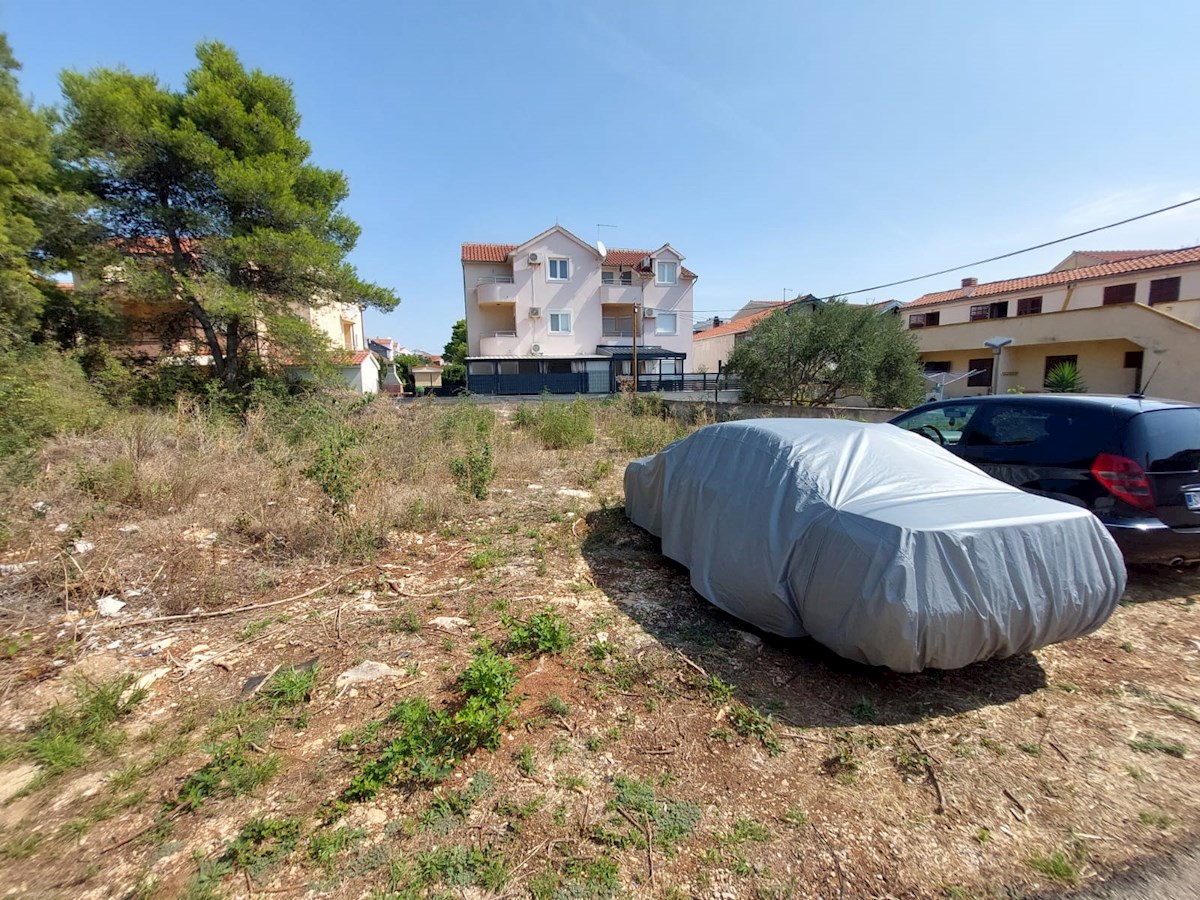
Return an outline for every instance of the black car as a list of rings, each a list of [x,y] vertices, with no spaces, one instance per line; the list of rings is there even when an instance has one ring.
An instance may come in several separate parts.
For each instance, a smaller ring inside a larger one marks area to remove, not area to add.
[[[891,420],[891,424],[924,435],[997,478],[1025,490],[1086,507],[1103,521],[1130,562],[1166,562],[1174,564],[1200,561],[1200,406],[1167,400],[1096,395],[1038,394],[986,396],[938,401],[920,406]]]

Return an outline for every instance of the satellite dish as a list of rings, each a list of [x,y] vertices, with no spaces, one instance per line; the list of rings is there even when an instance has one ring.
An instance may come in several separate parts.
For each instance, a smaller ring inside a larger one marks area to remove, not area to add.
[[[605,245],[601,240],[597,240],[596,245],[597,250],[602,260],[606,257],[608,251]]]

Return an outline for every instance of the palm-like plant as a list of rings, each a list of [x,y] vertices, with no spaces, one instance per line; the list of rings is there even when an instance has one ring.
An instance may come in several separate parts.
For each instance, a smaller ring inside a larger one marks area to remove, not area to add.
[[[1060,393],[1081,393],[1086,392],[1087,388],[1076,364],[1069,362],[1061,362],[1054,366],[1047,372],[1044,384],[1045,389],[1049,392]]]

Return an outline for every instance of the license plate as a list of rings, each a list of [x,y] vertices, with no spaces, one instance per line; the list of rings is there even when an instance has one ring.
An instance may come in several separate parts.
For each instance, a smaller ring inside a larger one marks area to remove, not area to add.
[[[1200,490],[1191,490],[1183,492],[1187,509],[1193,511],[1200,511]]]

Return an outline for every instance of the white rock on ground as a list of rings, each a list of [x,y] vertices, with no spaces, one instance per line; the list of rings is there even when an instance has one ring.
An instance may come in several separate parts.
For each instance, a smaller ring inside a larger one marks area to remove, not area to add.
[[[561,488],[557,491],[557,495],[582,499],[588,499],[593,496],[591,492],[586,490],[573,489],[569,488]]]
[[[470,623],[466,620],[459,617],[437,617],[428,622],[429,626],[433,627],[446,632],[457,634],[462,634],[468,631],[471,627]]]
[[[355,684],[376,681],[384,678],[399,676],[405,674],[403,670],[396,669],[384,663],[367,660],[351,669],[343,672],[337,676],[335,683],[335,690],[337,694],[341,694]]]
[[[118,615],[127,604],[113,595],[111,595],[100,598],[97,602],[97,611],[100,616],[105,617],[112,617]]]
[[[73,545],[74,552],[77,554],[85,554],[94,550],[96,546],[94,543],[84,540],[76,540]]]

